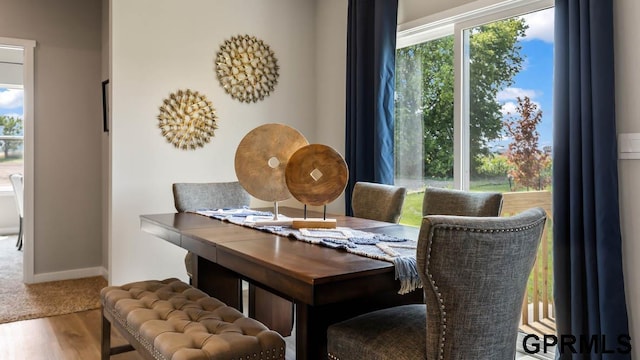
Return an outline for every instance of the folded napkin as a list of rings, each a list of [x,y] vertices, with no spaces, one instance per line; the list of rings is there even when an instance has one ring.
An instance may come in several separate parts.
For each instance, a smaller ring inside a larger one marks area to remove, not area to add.
[[[234,217],[241,218],[245,218],[249,216],[272,216],[273,214],[269,212],[254,210],[247,208],[238,208],[234,209],[226,208],[221,209],[201,209],[192,212],[214,218],[221,220]]]

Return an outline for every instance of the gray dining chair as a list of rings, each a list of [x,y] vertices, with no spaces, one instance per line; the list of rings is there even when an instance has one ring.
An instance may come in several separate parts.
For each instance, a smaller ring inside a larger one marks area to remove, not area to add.
[[[250,205],[250,196],[246,190],[241,186],[239,182],[220,182],[216,183],[173,183],[172,188],[175,208],[179,212],[194,211],[202,209],[233,208],[241,208]],[[188,252],[185,257],[185,267],[190,279],[192,278],[194,271],[193,253]]]
[[[329,326],[327,333],[329,359],[347,360],[351,359],[390,360],[443,359],[451,360],[474,359],[512,360],[515,356],[520,313],[528,278],[534,262],[546,218],[543,208],[533,208],[511,217],[426,216],[421,225],[417,251],[417,269],[424,286],[425,304],[404,305],[372,312]]]
[[[356,182],[352,195],[352,204],[353,216],[356,217],[387,222],[396,223],[399,221],[406,194],[406,188],[404,187],[366,182]]]
[[[23,174],[15,173],[8,176],[13,188],[17,210],[19,217],[19,231],[16,246],[18,250],[22,250],[23,244],[23,228],[24,206],[24,193]]]
[[[496,192],[477,192],[431,187],[426,187],[423,201],[423,216],[432,215],[479,216],[477,217],[499,216],[503,201],[503,194]]]

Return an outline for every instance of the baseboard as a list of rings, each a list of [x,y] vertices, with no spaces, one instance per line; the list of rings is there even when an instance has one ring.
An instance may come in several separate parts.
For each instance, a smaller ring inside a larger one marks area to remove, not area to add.
[[[91,267],[93,268],[88,268],[69,270],[57,272],[44,273],[38,274],[34,274],[34,283],[74,279],[90,277],[98,276],[102,276],[107,278],[107,270],[103,267]]]

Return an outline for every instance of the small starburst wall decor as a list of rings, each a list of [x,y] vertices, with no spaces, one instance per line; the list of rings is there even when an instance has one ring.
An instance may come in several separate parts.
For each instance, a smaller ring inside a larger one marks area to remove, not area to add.
[[[210,138],[214,136],[214,133],[217,128],[217,116],[211,102],[203,95],[195,91],[188,89],[178,91],[170,94],[168,98],[164,99],[162,104],[159,109],[160,113],[157,118],[159,122],[158,125],[161,130],[162,135],[173,145],[177,148],[185,150],[194,150],[210,142]]]
[[[274,53],[267,44],[253,36],[244,35],[233,37],[222,44],[215,59],[216,73],[221,85],[232,98],[248,103],[262,100],[272,92],[277,83],[279,67]]]

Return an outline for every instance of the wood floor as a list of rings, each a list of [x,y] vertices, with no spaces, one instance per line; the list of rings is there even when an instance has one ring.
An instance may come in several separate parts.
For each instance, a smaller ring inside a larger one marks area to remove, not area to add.
[[[100,336],[101,322],[100,309],[52,317],[0,324],[0,360],[91,360],[100,358]],[[295,341],[293,337],[284,338],[287,343],[286,360],[295,360]],[[113,356],[110,360],[144,360],[134,351]],[[126,341],[113,329],[111,342],[113,346],[125,345]],[[539,360],[519,353],[515,358],[519,360]]]
[[[100,359],[100,345],[101,323],[100,309],[52,317],[0,324],[0,359],[15,360],[83,360]],[[111,357],[112,360],[143,360],[135,351],[116,355]],[[295,360],[295,350],[293,338],[287,338],[286,360]],[[125,345],[126,341],[113,329],[112,334],[112,346]]]
[[[101,321],[100,310],[92,310],[65,315],[0,324],[0,359],[61,360],[100,359],[100,345]],[[142,360],[143,358],[134,352],[130,352],[111,357],[115,360]],[[126,342],[116,331],[112,331],[112,342],[114,346],[126,344]]]

